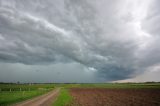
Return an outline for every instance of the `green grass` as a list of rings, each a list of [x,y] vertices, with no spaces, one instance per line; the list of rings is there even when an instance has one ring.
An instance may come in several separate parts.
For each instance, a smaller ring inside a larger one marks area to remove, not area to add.
[[[21,88],[22,91],[35,90],[39,89],[40,88],[44,88],[49,89],[50,88],[54,88],[55,85],[53,84],[0,84],[0,91],[9,91],[11,89],[13,91],[19,91]]]
[[[150,89],[148,88],[153,89],[157,88],[160,89],[160,83],[90,83],[86,84],[85,82],[85,84],[81,83],[82,84],[56,84],[55,86],[59,87],[70,88],[124,88],[131,89],[129,88],[133,89],[131,88],[135,89],[133,88],[138,89],[140,88],[141,89],[145,88],[146,90],[146,88]]]
[[[100,84],[81,84],[78,86],[76,87],[85,88],[129,88],[127,89],[132,88],[130,89],[134,88],[137,89],[141,88],[139,89],[146,88],[160,88],[160,83],[104,83]]]
[[[119,88],[136,89],[156,89],[160,89],[160,83],[95,83],[91,84],[91,83],[86,84],[80,83],[78,84],[35,84],[31,85],[27,84],[0,84],[0,106],[11,104],[25,100],[33,97],[39,95],[43,94],[47,92],[55,87],[62,87],[60,94],[58,98],[53,105],[54,106],[63,106],[67,104],[72,101],[72,97],[70,95],[68,91],[69,88],[104,88]],[[11,88],[11,93],[10,91]]]
[[[68,89],[73,88],[104,88],[119,89],[160,89],[160,83],[92,83],[84,84],[80,83],[82,84],[56,84],[56,87],[62,87],[60,94],[57,99],[53,104],[53,106],[64,106],[68,105],[73,102],[73,98],[72,97],[69,93]]]
[[[48,92],[54,88],[54,85],[52,84],[31,84],[33,85],[25,84],[0,84],[0,106],[4,106],[16,103],[24,100],[29,99],[36,96],[41,95]]]
[[[11,104],[25,100],[31,98],[45,93],[49,91],[47,90],[48,91],[40,90],[36,90],[34,91],[20,91],[6,92],[7,91],[0,92],[0,106],[3,106]]]
[[[72,101],[72,96],[70,96],[68,89],[62,88],[59,95],[57,99],[53,104],[53,106],[64,106],[68,104]]]

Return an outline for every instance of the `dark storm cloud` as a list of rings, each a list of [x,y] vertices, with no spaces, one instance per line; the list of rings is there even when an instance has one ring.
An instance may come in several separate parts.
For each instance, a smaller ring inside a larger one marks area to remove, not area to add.
[[[29,0],[0,0],[0,61],[7,63],[19,63],[31,65],[41,65],[63,63],[69,63],[76,62],[83,65],[92,73],[96,74],[97,79],[104,81],[107,80],[117,80],[129,78],[134,76],[138,73],[145,71],[149,67],[160,62],[160,56],[158,53],[160,49],[158,45],[159,34],[160,34],[157,23],[159,22],[159,12],[158,1],[146,0],[148,1],[143,0],[140,2],[137,0],[133,1],[123,0],[117,0],[113,1],[107,0],[69,0],[37,0],[33,1]],[[148,48],[152,48],[152,50],[148,50]],[[154,28],[151,26],[156,25]]]

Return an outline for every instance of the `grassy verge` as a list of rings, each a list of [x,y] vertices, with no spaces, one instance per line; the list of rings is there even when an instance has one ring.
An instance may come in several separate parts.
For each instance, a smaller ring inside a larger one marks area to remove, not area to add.
[[[1,91],[0,94],[0,106],[4,106],[15,103],[28,99],[36,96],[41,95],[51,90],[34,90],[32,91],[14,91],[10,92],[6,91]]]
[[[57,99],[53,104],[53,106],[65,106],[69,104],[72,100],[72,97],[69,93],[68,89],[62,88],[59,95]]]

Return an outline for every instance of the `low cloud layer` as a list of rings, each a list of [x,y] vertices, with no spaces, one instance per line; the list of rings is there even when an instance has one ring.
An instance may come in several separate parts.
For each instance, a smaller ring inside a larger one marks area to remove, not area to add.
[[[28,76],[37,74],[33,70],[38,70],[39,75],[46,73],[43,81],[46,81],[47,75],[50,76],[51,80],[62,82],[66,81],[70,82],[74,81],[81,82],[99,82],[121,80],[129,79],[135,77],[140,74],[148,72],[148,70],[160,64],[160,45],[159,47],[160,34],[159,30],[160,14],[159,9],[160,2],[157,0],[136,0],[132,1],[128,0],[117,0],[113,1],[109,0],[47,0],[34,0],[36,1],[28,0],[0,0],[0,73],[8,75],[6,74],[14,71],[5,67],[14,67],[14,69],[19,71],[14,72],[15,76],[22,72],[29,73]],[[56,77],[57,73],[63,73],[61,77]],[[24,71],[26,67],[30,67],[28,72]],[[38,81],[41,77],[36,78],[32,80]],[[2,81],[6,81],[4,77],[0,77]],[[50,73],[52,65],[54,67]],[[51,78],[51,73],[55,78]],[[22,77],[16,80],[24,79]],[[80,77],[74,77],[79,75],[80,73]],[[19,64],[22,68],[19,68]],[[44,69],[39,67],[45,67]]]

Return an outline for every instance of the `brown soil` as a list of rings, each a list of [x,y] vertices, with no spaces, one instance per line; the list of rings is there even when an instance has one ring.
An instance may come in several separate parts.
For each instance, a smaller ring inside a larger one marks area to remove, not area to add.
[[[71,106],[160,106],[160,89],[114,89],[96,88],[72,88],[70,91],[70,92],[74,99],[73,103],[71,103]]]
[[[59,92],[60,88],[58,88],[48,93],[34,98],[29,100],[25,101],[24,102],[13,105],[14,106],[51,106],[53,102],[56,98]]]

